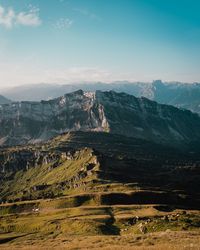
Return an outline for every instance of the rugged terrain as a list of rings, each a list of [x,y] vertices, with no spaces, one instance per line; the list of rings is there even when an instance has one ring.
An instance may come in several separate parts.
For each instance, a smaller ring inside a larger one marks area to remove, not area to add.
[[[200,200],[199,177],[200,161],[199,152],[176,151],[172,148],[164,146],[140,139],[99,132],[73,132],[60,135],[45,143],[7,148],[2,148],[0,154],[0,198],[2,203],[0,207],[0,242],[3,249],[16,249],[24,246],[24,249],[45,248],[50,243],[52,248],[75,249],[91,249],[91,243],[95,249],[118,249],[123,246],[127,246],[127,249],[135,247],[139,249],[169,249],[173,245],[174,249],[183,249],[192,245],[194,249],[198,249],[200,220],[199,209]]]
[[[186,110],[181,110],[172,106],[162,105],[144,98],[139,98],[123,93],[95,91],[97,92],[84,92],[80,90],[49,101],[33,102],[18,102],[0,106],[0,145],[12,145],[29,143],[43,141],[51,138],[63,132],[72,131],[100,131],[123,135],[131,137],[135,137],[142,138],[164,144],[180,144],[184,145],[200,138],[200,118],[198,115]]]
[[[199,131],[200,119],[198,115],[188,111],[184,111],[171,106],[162,105],[144,98],[138,98],[123,93],[105,92],[86,93],[80,90],[50,101],[34,102],[23,102],[1,105],[0,116],[1,135],[0,166],[0,249],[23,249],[48,249],[47,244],[53,249],[92,249],[119,249],[123,247],[130,249],[198,249],[200,236],[200,186],[200,160]]]
[[[104,133],[76,132],[61,135],[43,144],[40,144],[2,149],[0,155],[1,200],[4,202],[9,200],[14,201],[54,197],[70,194],[86,192],[91,190],[102,191],[111,189],[117,191],[123,190],[124,186],[126,191],[139,190],[138,193],[131,193],[127,196],[133,203],[139,199],[146,203],[155,203],[158,199],[160,203],[168,201],[168,203],[176,203],[180,205],[188,202],[189,206],[197,206],[196,199],[198,199],[199,189],[198,185],[199,181],[199,157],[198,153],[174,152],[172,148],[165,147],[157,144],[139,139],[125,137]],[[116,200],[126,200],[126,195],[116,194]],[[102,200],[106,199],[112,203],[112,198],[107,195],[102,195]],[[85,198],[89,200],[95,198],[92,195]],[[116,202],[114,197],[113,204]]]
[[[36,101],[47,100],[59,97],[65,93],[69,93],[81,89],[86,92],[95,92],[96,90],[105,91],[109,91],[122,92],[133,95],[137,97],[142,97],[142,96],[157,102],[170,105],[173,105],[180,108],[187,109],[200,114],[200,83],[191,83],[169,82],[164,82],[160,80],[155,81],[146,83],[142,82],[135,82],[121,81],[110,83],[104,83],[100,82],[96,83],[80,83],[64,85],[52,84],[42,84],[18,87],[9,89],[2,92],[3,95],[8,96],[11,100],[20,101],[24,100],[29,101]]]

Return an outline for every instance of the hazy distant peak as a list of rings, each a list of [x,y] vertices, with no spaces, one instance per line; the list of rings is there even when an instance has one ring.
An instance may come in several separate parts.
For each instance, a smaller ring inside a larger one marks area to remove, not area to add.
[[[5,97],[1,95],[0,96],[0,104],[6,104],[11,103],[11,101]]]
[[[111,83],[105,83],[101,82],[73,84],[64,85],[52,84],[42,84],[38,85],[22,86],[17,88],[13,88],[3,92],[2,93],[10,99],[16,101],[32,101],[49,100],[60,97],[65,93],[77,92],[77,94],[83,95],[83,92],[108,91],[122,92],[133,95],[137,97],[143,96],[149,99],[154,100],[160,103],[173,105],[180,108],[187,109],[200,114],[200,84],[198,83],[191,84],[187,83],[173,82],[165,82],[161,80],[156,80],[151,83],[141,82],[137,82],[119,81]]]

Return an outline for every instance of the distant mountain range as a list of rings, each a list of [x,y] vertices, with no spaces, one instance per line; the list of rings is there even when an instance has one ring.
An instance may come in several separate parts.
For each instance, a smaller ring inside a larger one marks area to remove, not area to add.
[[[2,104],[6,104],[11,103],[11,101],[5,97],[1,95],[0,96],[0,106]]]
[[[28,143],[42,141],[49,139],[55,135],[70,131],[98,131],[145,139],[164,144],[179,144],[190,143],[191,141],[200,139],[200,118],[198,115],[186,110],[181,110],[172,106],[159,104],[144,97],[140,98],[124,93],[117,93],[113,91],[105,92],[100,91],[92,92],[84,92],[80,90],[49,101],[33,102],[17,102],[0,106],[0,145],[11,145]]]
[[[93,92],[97,90],[105,91],[109,91],[122,92],[134,95],[137,97],[141,97],[142,96],[160,103],[172,105],[180,108],[187,109],[200,114],[200,83],[195,83],[191,84],[175,82],[168,83],[158,80],[151,83],[133,82],[124,81],[111,83],[86,83],[66,85],[50,84],[43,84],[24,86],[12,88],[6,91],[3,91],[2,94],[15,101],[36,101],[47,100],[59,97],[65,93],[69,93],[81,89],[84,91],[91,91]]]

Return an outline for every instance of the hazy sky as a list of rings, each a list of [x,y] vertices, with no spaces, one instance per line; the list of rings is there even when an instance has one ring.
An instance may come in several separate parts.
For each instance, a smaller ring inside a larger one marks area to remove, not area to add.
[[[194,0],[65,0],[0,0],[0,87],[23,84],[38,83],[42,82],[61,83],[81,81],[109,81],[126,79],[136,81],[150,81],[154,79],[173,80],[189,82],[200,81],[200,0]]]

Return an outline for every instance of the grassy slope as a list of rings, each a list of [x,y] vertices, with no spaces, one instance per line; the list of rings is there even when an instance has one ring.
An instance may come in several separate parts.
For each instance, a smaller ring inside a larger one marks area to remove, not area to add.
[[[191,232],[195,231],[199,238],[200,218],[199,210],[190,210],[194,204],[198,205],[198,186],[192,193],[189,184],[193,187],[198,180],[199,167],[192,162],[190,156],[182,157],[181,153],[175,153],[167,148],[161,148],[157,145],[152,145],[147,142],[125,138],[121,142],[118,136],[112,136],[104,134],[100,138],[98,133],[90,141],[90,134],[72,133],[57,137],[46,144],[8,149],[2,153],[14,154],[24,150],[44,152],[49,156],[54,156],[50,162],[32,166],[27,169],[18,164],[18,172],[5,174],[7,178],[0,185],[2,196],[11,201],[17,198],[26,200],[26,201],[7,203],[0,205],[0,242],[6,247],[24,244],[28,246],[40,242],[41,246],[49,241],[53,246],[52,240],[62,245],[62,241],[68,241],[70,237],[77,240],[83,236],[88,247],[93,240],[90,236],[101,236],[102,245],[106,242],[105,235],[119,235],[115,239],[123,242],[128,241],[127,246],[131,246],[130,236],[141,235],[134,242],[142,245],[156,240],[151,238],[151,233],[165,232],[166,230]],[[147,229],[148,238],[141,234],[140,227],[141,222]],[[71,152],[70,159],[61,156],[63,152]],[[117,242],[110,240],[110,247]],[[74,242],[74,246],[79,246],[78,242]],[[192,199],[188,200],[187,196],[191,196]],[[71,249],[69,244],[67,249]],[[157,152],[156,156],[153,152]]]
[[[125,246],[131,246],[130,238],[134,239],[135,246],[139,245],[148,246],[151,241],[154,245],[163,243],[164,239],[158,239],[161,236],[160,232],[167,232],[166,236],[171,235],[171,241],[175,240],[177,244],[178,238],[182,236],[178,234],[173,240],[173,231],[184,231],[186,235],[190,235],[195,234],[195,238],[199,237],[200,219],[199,211],[189,211],[165,208],[158,205],[128,205],[104,206],[88,204],[87,206],[83,204],[78,207],[64,208],[66,204],[64,198],[58,198],[60,199],[33,201],[31,202],[24,202],[13,204],[3,204],[4,211],[1,206],[0,227],[0,245],[5,246],[16,247],[18,244],[23,245],[27,245],[27,249],[32,245],[44,247],[51,243],[51,247],[60,248],[63,242],[68,242],[67,249],[73,246],[77,246],[80,238],[84,236],[85,240],[85,245],[79,245],[78,249],[89,247],[97,235],[98,240],[103,246],[107,246],[105,235],[117,235],[118,238],[109,238],[112,244],[108,244],[110,247],[115,245],[117,240],[123,241]],[[144,236],[139,229],[141,223],[146,226],[147,232]],[[185,244],[189,244],[195,240],[191,237]],[[38,212],[32,211],[32,208],[39,208]],[[7,209],[10,205],[15,208]],[[168,215],[169,220],[165,221]],[[53,245],[53,241],[58,243]],[[154,238],[151,237],[153,232]],[[70,242],[74,241],[71,246]],[[167,209],[170,211],[162,211]]]

